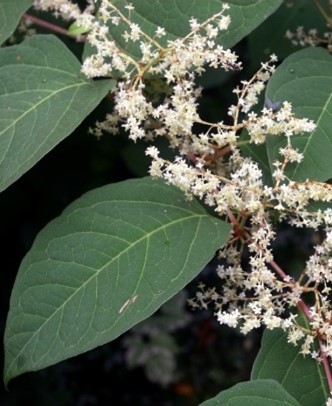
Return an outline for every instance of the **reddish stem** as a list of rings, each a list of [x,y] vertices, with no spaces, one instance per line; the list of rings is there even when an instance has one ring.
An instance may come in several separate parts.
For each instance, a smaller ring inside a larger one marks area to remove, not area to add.
[[[270,264],[272,267],[283,280],[287,278],[288,276],[277,264],[273,259],[270,263]]]
[[[331,393],[332,391],[332,376],[330,363],[326,354],[323,348],[323,342],[319,337],[318,339],[322,360],[330,391]],[[303,300],[300,300],[297,305],[299,309],[303,312],[307,319],[311,322],[312,318],[310,314],[310,310],[306,304]],[[284,280],[287,276],[283,270],[274,262],[276,261],[271,261],[270,264],[280,277],[281,276]]]
[[[330,363],[328,359],[328,357],[323,348],[323,342],[321,338],[318,338],[322,360],[322,361],[327,379],[330,391],[331,393],[332,391],[332,376]],[[303,312],[309,321],[312,320],[308,306],[301,299],[298,303],[298,306]]]
[[[53,32],[55,32],[75,39],[79,42],[83,42],[86,41],[86,37],[82,35],[77,36],[75,35],[70,34],[67,30],[52,23],[48,22],[36,17],[29,14],[24,14],[22,17],[23,19],[32,21],[35,24],[45,28]]]
[[[227,211],[227,215],[229,219],[233,225],[233,227],[236,226],[238,226],[238,222],[234,215],[232,211],[228,208]]]
[[[302,310],[302,311],[305,315],[309,321],[312,321],[312,317],[311,317],[309,308],[308,307],[304,301],[302,300],[300,300],[297,305],[300,310]]]
[[[320,347],[322,359],[322,361],[327,379],[330,391],[331,393],[332,391],[332,379],[331,366],[327,356],[323,348],[323,343],[321,339],[318,339]]]

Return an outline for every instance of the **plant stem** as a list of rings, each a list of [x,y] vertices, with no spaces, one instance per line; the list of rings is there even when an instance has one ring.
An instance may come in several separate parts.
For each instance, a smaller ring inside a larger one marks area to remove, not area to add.
[[[79,42],[85,42],[86,38],[85,36],[81,35],[78,36],[70,34],[67,30],[52,23],[48,22],[36,17],[29,14],[24,14],[22,17],[23,19],[32,21],[35,24],[45,28],[53,32],[73,38],[74,38]]]
[[[279,266],[273,259],[270,263],[270,264],[280,277],[282,277],[282,279],[286,279],[287,277],[287,275]]]
[[[330,391],[331,393],[332,391],[332,379],[331,366],[327,356],[323,348],[323,343],[321,339],[319,339],[320,350],[321,350],[322,361],[327,379]]]
[[[332,379],[331,366],[327,355],[323,347],[323,343],[322,339],[318,337],[318,341],[319,343],[322,360],[330,392],[332,392]],[[300,300],[297,305],[299,309],[303,312],[306,318],[311,322],[312,318],[310,314],[310,310],[306,304],[303,300]],[[274,260],[269,263],[278,274],[280,276],[284,279],[288,276],[285,273]]]
[[[321,5],[319,1],[320,0],[314,0],[316,5],[323,17],[325,19],[328,26],[331,27],[332,23],[331,19],[327,14]]]
[[[321,338],[318,338],[320,349],[322,361],[324,368],[330,392],[332,392],[332,379],[331,366],[327,355],[323,347],[323,342]],[[300,300],[298,304],[298,306],[302,311],[310,322],[311,318],[310,311],[308,307],[304,301]]]

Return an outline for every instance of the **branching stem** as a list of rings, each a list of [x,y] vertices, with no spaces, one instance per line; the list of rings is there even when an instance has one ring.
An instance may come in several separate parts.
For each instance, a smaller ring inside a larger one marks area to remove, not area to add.
[[[67,29],[65,29],[57,25],[43,20],[39,18],[32,15],[25,13],[22,17],[23,19],[32,21],[33,23],[49,30],[56,33],[76,39],[76,41],[80,42],[84,42],[86,41],[86,37],[82,35],[78,35],[80,36],[70,34]]]

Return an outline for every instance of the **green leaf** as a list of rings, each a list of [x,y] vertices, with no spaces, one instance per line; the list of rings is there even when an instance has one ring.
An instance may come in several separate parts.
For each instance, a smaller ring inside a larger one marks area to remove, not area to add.
[[[100,102],[105,95],[115,86],[114,80],[94,81],[86,79],[80,72],[80,63],[61,41],[53,36],[39,35],[29,38],[19,45],[0,49],[0,192],[16,180],[62,140],[69,135]]]
[[[32,4],[32,0],[1,0],[0,3],[0,44],[2,44],[15,30],[22,16],[25,12]]]
[[[37,370],[101,345],[115,338],[143,319],[147,318],[198,274],[210,260],[217,249],[229,239],[230,225],[210,215],[196,200],[188,201],[180,191],[159,180],[144,178],[106,186],[89,192],[68,207],[63,214],[48,225],[37,237],[32,248],[22,262],[12,293],[5,335],[5,359],[4,380],[6,384],[14,377],[27,371]]]
[[[296,181],[304,181],[308,179],[319,181],[325,181],[332,178],[332,167],[331,163],[332,151],[332,135],[331,126],[332,104],[332,57],[328,52],[320,48],[310,48],[295,53],[286,59],[277,69],[268,84],[266,92],[266,96],[274,102],[278,101],[282,102],[286,100],[291,102],[298,117],[306,117],[312,119],[318,127],[314,132],[292,137],[292,144],[304,154],[304,160],[300,163],[289,164],[286,170],[287,176]],[[278,152],[280,147],[284,146],[286,142],[285,137],[269,136],[267,140],[267,147],[271,169],[274,161],[281,158]]]
[[[220,12],[222,8],[222,4],[228,3],[231,8],[225,12],[231,17],[232,21],[229,29],[222,34],[217,40],[217,42],[228,48],[233,46],[252,31],[280,6],[283,0],[231,0],[224,2],[217,0],[183,0],[179,1],[175,0],[113,0],[112,3],[126,16],[128,16],[128,11],[125,7],[130,3],[136,8],[130,13],[130,18],[132,22],[139,25],[143,31],[151,37],[155,37],[155,32],[158,26],[164,27],[166,31],[166,35],[160,42],[165,45],[168,40],[172,40],[187,35],[190,31],[189,21],[192,16],[200,21],[204,21],[216,13]],[[124,31],[128,29],[123,23],[116,26],[110,23],[109,26],[109,31],[111,35],[122,49],[128,54],[139,60],[141,56],[141,52],[139,46],[139,41],[132,43],[125,42],[123,35]],[[91,53],[91,49],[86,49],[86,57]]]
[[[317,29],[319,34],[323,37],[323,34],[326,30],[326,23],[319,11],[315,3],[311,0],[297,0],[293,2],[284,1],[277,11],[270,16],[267,20],[251,33],[248,39],[251,60],[256,64],[255,69],[260,67],[260,62],[267,60],[273,52],[282,60],[295,51],[302,49],[302,47],[293,45],[291,40],[287,39],[285,35],[288,29],[295,33],[299,26],[303,27],[306,33],[313,28]]]
[[[200,404],[200,406],[275,406],[280,406],[284,405],[295,406],[301,406],[293,397],[289,395],[283,387],[277,382],[273,380],[259,380],[255,381],[252,381],[240,383],[231,388],[219,393],[217,396]]]
[[[305,357],[299,353],[299,348],[288,343],[287,340],[287,334],[282,332],[279,328],[271,331],[265,331],[263,336],[261,349],[255,361],[252,372],[252,379],[266,379],[264,378],[274,379],[280,383],[293,397],[297,399],[302,406],[324,406],[329,395],[329,391],[323,366],[319,364],[309,356]]]

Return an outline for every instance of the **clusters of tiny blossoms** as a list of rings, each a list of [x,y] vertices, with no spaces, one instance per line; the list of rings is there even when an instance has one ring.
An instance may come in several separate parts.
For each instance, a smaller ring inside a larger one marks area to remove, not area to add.
[[[321,39],[318,35],[318,33],[316,29],[311,29],[306,32],[303,26],[300,26],[296,28],[295,32],[288,30],[286,32],[285,37],[289,40],[290,40],[293,45],[305,47],[303,46],[316,46],[321,43]]]
[[[170,82],[186,76],[188,69],[198,72],[204,71],[204,65],[216,67],[222,66],[226,68],[233,68],[237,66],[236,57],[231,51],[226,50],[215,42],[216,37],[227,28],[230,22],[229,17],[224,15],[224,11],[228,8],[226,4],[222,6],[222,10],[202,24],[191,18],[189,27],[191,30],[186,37],[170,41],[164,39],[166,32],[164,28],[158,26],[152,35],[147,35],[136,23],[131,21],[131,13],[134,8],[131,4],[124,7],[125,11],[121,11],[108,0],[102,0],[98,8],[98,12],[94,19],[86,19],[86,15],[77,19],[77,24],[81,25],[90,29],[87,39],[96,51],[83,62],[83,72],[89,77],[105,76],[106,71],[111,77],[116,71],[118,76],[130,78],[134,75],[143,76],[148,70],[150,74],[160,74]],[[118,41],[111,38],[112,25],[115,29],[123,28],[121,37],[125,44],[134,44],[140,49],[141,53],[139,60],[132,57],[122,49],[127,45],[119,46]]]
[[[330,53],[332,50],[332,34],[331,30],[332,26],[332,21],[330,16],[332,9],[332,5],[331,1],[326,2],[328,7],[330,8],[330,13],[326,13],[325,7],[322,7],[319,1],[315,1],[315,5],[326,23],[326,25],[330,30],[323,33],[324,34],[319,34],[317,28],[311,28],[306,30],[303,26],[298,26],[295,31],[287,30],[284,36],[290,41],[292,45],[305,47],[308,46],[314,47],[317,46],[326,46]]]
[[[125,42],[139,42],[142,54],[139,62],[122,52],[115,41],[107,39],[107,30],[98,22],[88,38],[98,51],[85,62],[82,70],[90,77],[120,71],[125,79],[119,82],[114,98],[114,111],[94,130],[117,133],[119,122],[133,140],[140,138],[151,139],[156,136],[166,136],[172,147],[178,148],[179,154],[172,163],[163,159],[155,147],[149,147],[146,152],[152,159],[150,171],[151,176],[160,177],[184,191],[188,198],[195,196],[214,208],[219,215],[228,217],[233,225],[233,238],[220,254],[227,259],[227,266],[220,266],[217,271],[223,282],[224,289],[218,293],[215,289],[198,292],[193,304],[205,305],[209,300],[213,300],[218,310],[218,320],[233,327],[239,324],[242,332],[246,333],[262,325],[270,329],[280,327],[289,331],[289,341],[295,344],[302,340],[302,353],[308,353],[317,330],[315,325],[309,333],[297,324],[295,315],[284,316],[285,311],[297,306],[308,287],[303,288],[299,283],[284,275],[274,262],[271,247],[275,234],[269,215],[269,208],[275,207],[283,218],[287,215],[299,226],[301,222],[321,224],[327,219],[324,213],[319,221],[315,216],[304,215],[304,209],[309,200],[318,196],[312,187],[302,187],[287,180],[284,174],[287,163],[302,161],[303,155],[292,146],[291,137],[306,132],[312,132],[316,126],[310,120],[295,118],[291,104],[285,101],[276,109],[267,105],[259,114],[252,111],[273,72],[276,59],[274,54],[249,81],[243,81],[235,91],[239,102],[229,108],[229,115],[233,120],[233,124],[207,123],[200,119],[197,111],[200,89],[195,88],[195,77],[204,71],[206,65],[228,69],[240,69],[236,55],[216,44],[214,40],[222,29],[227,29],[230,22],[223,10],[202,24],[191,18],[189,24],[191,31],[186,37],[171,41],[162,46],[157,41],[166,33],[160,26],[152,39],[145,35],[138,26],[130,21],[131,6],[126,17],[115,8],[102,3],[103,21],[117,25],[124,22],[128,28],[122,33]],[[286,146],[279,149],[280,161],[275,161],[275,187],[264,186],[261,171],[255,161],[240,154],[241,129],[247,129],[251,143],[259,144],[264,142],[267,134],[285,137]],[[144,77],[147,73],[164,78],[169,92],[156,103],[149,97],[148,81]],[[241,245],[247,247],[250,254],[248,269],[241,268]],[[195,123],[205,124],[208,131],[197,134],[192,130]],[[297,187],[302,199],[291,200],[296,194]],[[301,210],[293,217],[294,208]]]
[[[103,131],[117,134],[121,126],[133,141],[142,138],[150,141],[159,135],[167,138],[171,147],[177,149],[179,155],[171,162],[163,159],[155,146],[147,147],[146,154],[152,158],[150,176],[159,177],[181,189],[189,199],[196,197],[215,210],[217,214],[231,223],[232,233],[229,241],[219,254],[224,263],[216,270],[222,281],[222,290],[201,287],[191,305],[206,307],[210,301],[216,306],[218,322],[234,327],[238,326],[244,334],[262,325],[270,329],[281,328],[288,332],[288,342],[301,345],[301,352],[319,360],[327,355],[332,357],[332,308],[329,301],[332,279],[332,209],[309,210],[311,202],[332,202],[332,190],[328,184],[312,181],[294,182],[285,175],[289,164],[299,164],[304,156],[292,144],[292,138],[306,132],[313,133],[316,125],[308,119],[296,117],[288,100],[276,104],[268,100],[260,113],[252,111],[275,68],[276,56],[272,56],[250,80],[244,81],[234,91],[238,102],[228,108],[231,123],[210,123],[201,119],[198,113],[198,100],[201,90],[195,86],[195,79],[207,66],[229,70],[237,70],[241,68],[236,55],[218,44],[217,38],[222,31],[227,30],[231,21],[225,13],[228,7],[223,5],[220,12],[201,22],[193,18],[188,22],[188,35],[168,41],[164,27],[157,27],[154,33],[147,34],[131,19],[135,8],[130,4],[118,9],[110,1],[100,0],[97,14],[69,12],[67,1],[48,2],[35,0],[35,5],[71,16],[90,30],[87,39],[96,51],[83,64],[82,70],[88,77],[109,76],[121,77],[114,95],[114,111],[93,130],[99,136]],[[275,261],[271,247],[276,234],[274,224],[275,215],[296,227],[324,227],[327,236],[310,257],[299,279],[295,280],[284,272]],[[263,144],[268,134],[275,137],[283,137],[278,159],[274,162],[273,185],[268,187],[263,180],[263,174],[257,162],[241,153],[243,143]],[[297,319],[296,308],[300,308],[308,319],[309,327],[304,328]],[[141,54],[138,59],[125,51],[134,45],[139,47]],[[110,36],[110,29],[118,26],[121,37],[116,40]],[[315,301],[311,308],[305,307],[306,294],[313,295]],[[321,342],[320,353],[312,349],[315,337]],[[248,264],[243,266],[242,254],[245,249],[249,254]],[[195,132],[193,127],[197,123],[207,131]],[[157,89],[157,98],[153,93],[154,85]]]
[[[292,107],[290,103],[285,101],[282,104],[279,110],[275,112],[271,109],[265,108],[262,110],[262,114],[258,116],[255,112],[250,112],[247,119],[245,122],[246,129],[248,130],[252,142],[256,144],[264,143],[267,135],[277,135],[282,134],[288,138],[288,145],[291,145],[290,138],[295,135],[299,135],[305,132],[311,132],[316,128],[313,122],[307,119],[297,119],[292,111]],[[302,159],[290,154],[290,150],[286,149],[282,153],[284,156],[288,154],[289,162],[299,161]]]
[[[290,41],[292,45],[304,47],[309,46],[313,47],[318,46],[326,46],[331,53],[332,47],[332,32],[328,31],[323,33],[323,35],[319,36],[317,29],[310,29],[307,31],[304,30],[304,27],[300,26],[296,28],[295,32],[287,30],[285,36]]]
[[[241,332],[245,334],[263,325],[269,329],[281,328],[287,332],[289,344],[300,345],[300,352],[305,355],[310,354],[314,359],[321,361],[324,356],[332,357],[332,308],[330,299],[332,276],[332,208],[318,214],[321,219],[320,225],[325,227],[326,236],[323,242],[315,247],[315,251],[309,258],[299,279],[295,280],[284,273],[280,267],[273,260],[270,244],[274,237],[274,233],[270,225],[261,223],[255,227],[248,227],[242,232],[241,239],[245,239],[250,255],[247,268],[243,269],[241,251],[238,247],[230,243],[220,253],[220,257],[225,259],[226,263],[217,267],[217,272],[222,281],[222,289],[208,288],[201,284],[195,298],[191,299],[190,303],[194,308],[201,307],[206,308],[209,303],[213,302],[217,311],[216,315],[220,323],[233,327],[239,327]],[[297,318],[298,309],[306,315],[309,327],[304,327]],[[314,304],[309,308],[305,303],[306,296],[315,298]],[[318,339],[320,346],[320,351],[315,350],[314,339]],[[234,228],[234,236],[241,229]]]
[[[73,3],[69,0],[33,0],[33,6],[36,10],[45,11],[52,11],[56,17],[60,17],[65,20],[77,20],[82,17],[82,14],[91,15],[94,10],[93,4],[93,0],[87,0],[88,5],[84,11],[84,13],[82,13],[78,5]]]
[[[116,122],[122,123],[122,127],[129,131],[129,137],[135,141],[140,138],[149,138],[162,135],[169,139],[173,147],[188,144],[188,140],[192,135],[192,128],[195,123],[200,121],[197,111],[197,99],[200,94],[200,89],[195,86],[195,77],[205,71],[206,66],[236,70],[240,69],[241,65],[237,60],[237,56],[217,43],[216,39],[222,31],[227,29],[230,23],[229,17],[224,14],[228,7],[225,3],[221,11],[202,23],[193,18],[189,20],[188,27],[189,32],[185,37],[167,41],[164,37],[167,33],[159,26],[152,37],[144,33],[136,24],[131,22],[130,18],[131,6],[127,17],[110,3],[102,2],[102,17],[93,21],[94,27],[88,35],[88,40],[97,51],[84,61],[82,69],[87,76],[92,77],[117,74],[123,77],[114,93],[115,103],[114,111],[106,117],[103,122],[98,123],[94,132],[98,135],[103,131],[116,132]],[[125,42],[136,44],[141,51],[140,60],[135,60],[120,49],[117,42],[109,38],[108,31],[108,25],[117,25],[121,23],[128,28],[123,31],[122,37]],[[167,90],[165,99],[155,104],[149,97],[149,85],[153,80],[163,82]],[[182,135],[180,140],[178,134]]]

